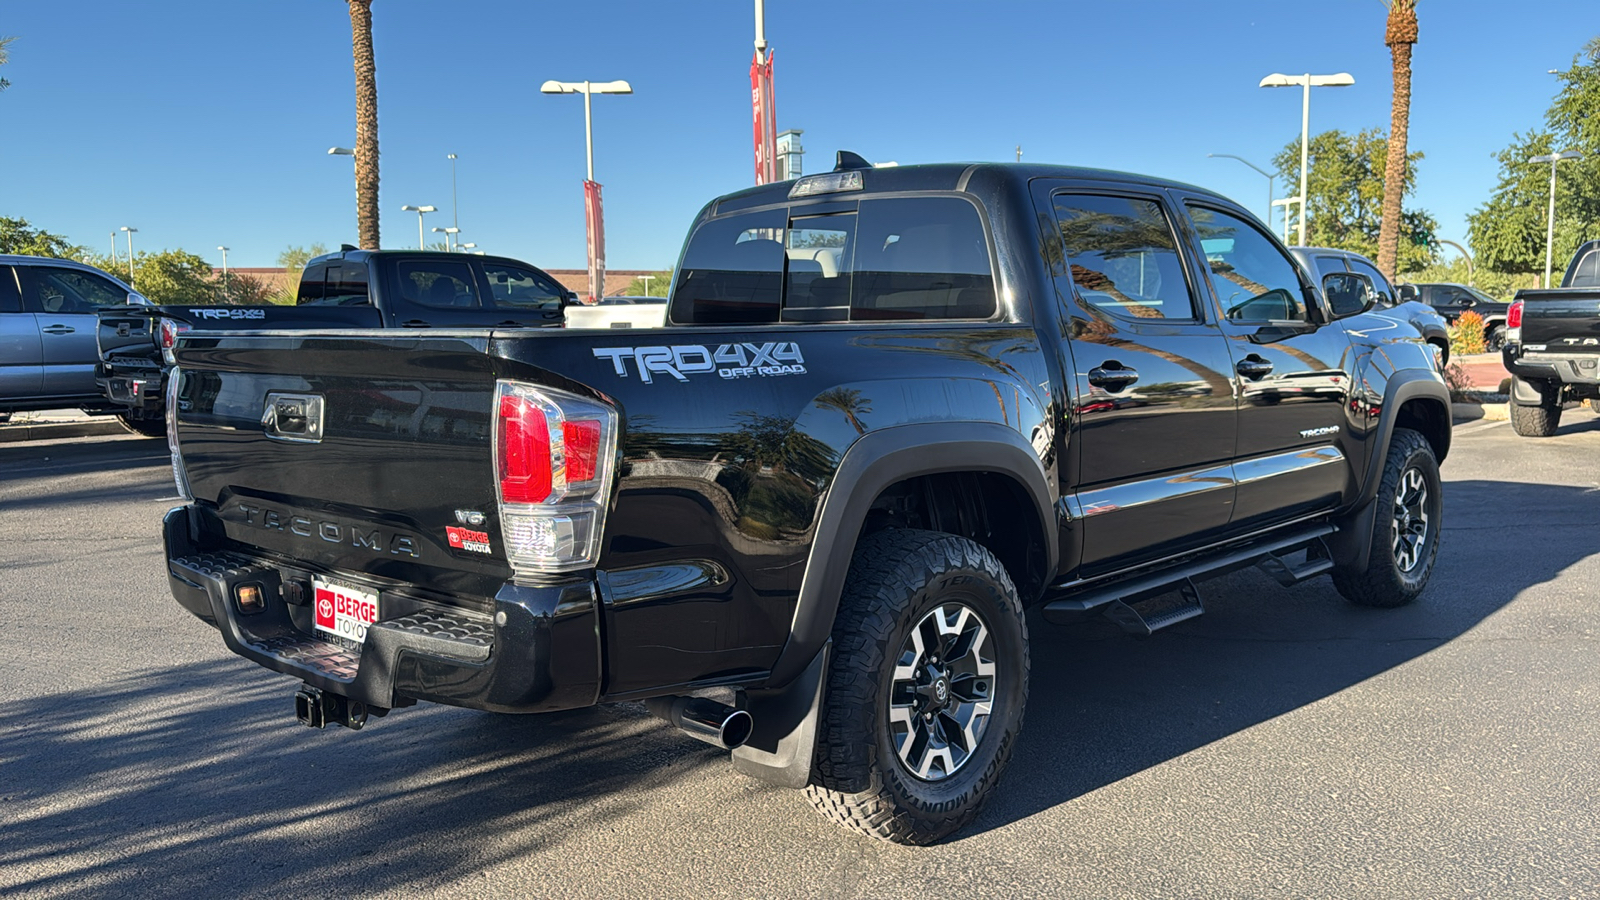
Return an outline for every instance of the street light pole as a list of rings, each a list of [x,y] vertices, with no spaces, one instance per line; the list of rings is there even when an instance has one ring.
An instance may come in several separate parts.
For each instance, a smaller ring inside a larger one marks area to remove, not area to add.
[[[402,211],[412,211],[418,213],[418,218],[419,250],[426,250],[423,218],[425,214],[437,211],[436,207],[429,205],[425,206],[407,205],[402,206]]]
[[[604,295],[604,236],[599,185],[594,178],[591,97],[596,93],[632,94],[632,87],[627,81],[619,80],[608,82],[562,82],[550,80],[541,84],[541,92],[549,94],[582,93],[584,98],[587,176],[585,183],[586,230],[590,296],[597,300]]]
[[[128,255],[129,279],[131,283],[134,278],[134,259],[132,247],[132,235],[139,230],[133,227],[123,226],[119,230],[127,233]]]
[[[1275,180],[1273,175],[1242,157],[1232,154],[1207,153],[1208,158],[1230,158],[1242,163],[1266,177],[1269,183],[1268,202],[1268,216],[1266,221],[1270,228],[1272,220],[1272,210],[1274,206]]]
[[[1549,289],[1551,285],[1555,206],[1555,197],[1557,178],[1557,165],[1561,160],[1582,158],[1583,154],[1575,149],[1531,158],[1527,162],[1536,164],[1548,162],[1551,166],[1547,232],[1546,262],[1544,280],[1544,288]]]
[[[459,230],[456,170],[456,166],[457,154],[450,152],[447,156],[451,163],[452,181],[452,225]]]
[[[222,253],[222,282],[224,294],[227,290],[228,275],[227,258],[227,253],[230,248],[220,245],[216,248]]]
[[[116,233],[114,230],[110,235],[111,261],[114,265],[117,261],[116,256],[115,237]]]
[[[1317,86],[1336,87],[1347,86],[1355,84],[1354,77],[1347,73],[1339,73],[1332,75],[1313,75],[1309,73],[1296,76],[1275,73],[1262,79],[1258,87],[1278,87],[1303,86],[1303,96],[1299,202],[1300,214],[1298,225],[1300,245],[1305,246],[1306,240],[1309,128],[1309,113],[1310,89]]]

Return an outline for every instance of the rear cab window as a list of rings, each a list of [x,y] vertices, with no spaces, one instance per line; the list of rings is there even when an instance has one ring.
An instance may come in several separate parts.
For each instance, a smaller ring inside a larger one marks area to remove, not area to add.
[[[1162,319],[1188,322],[1197,321],[1196,305],[1186,278],[1173,227],[1160,203],[1149,198],[1114,195],[1065,193],[1054,195],[1053,203],[1065,253],[1079,302],[1098,313],[1134,320]]]
[[[22,313],[21,295],[13,268],[9,266],[0,265],[0,313]]]
[[[480,304],[471,265],[467,262],[433,259],[402,259],[396,263],[396,280],[400,295],[406,302],[426,307],[446,309],[478,309]]]
[[[987,233],[976,207],[958,196],[876,198],[760,210],[717,218],[702,223],[689,240],[671,301],[671,321],[682,324],[755,324],[897,320],[985,320],[998,312]]]

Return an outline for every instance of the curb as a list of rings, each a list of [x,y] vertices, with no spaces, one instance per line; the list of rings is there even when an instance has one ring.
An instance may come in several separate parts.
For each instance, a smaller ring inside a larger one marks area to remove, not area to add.
[[[19,424],[0,427],[0,443],[18,442],[89,436],[114,435],[131,434],[113,417],[103,421],[69,422],[33,425]]]
[[[1508,403],[1462,403],[1458,402],[1452,404],[1452,418],[1454,424],[1481,420],[1486,421],[1505,421],[1509,419]]]

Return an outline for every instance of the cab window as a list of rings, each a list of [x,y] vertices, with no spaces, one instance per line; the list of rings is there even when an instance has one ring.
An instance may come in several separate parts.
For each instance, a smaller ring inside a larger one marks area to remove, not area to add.
[[[1298,269],[1272,239],[1245,220],[1223,211],[1190,204],[1189,214],[1204,253],[1210,283],[1225,318],[1237,322],[1308,321],[1303,289]]]
[[[1081,302],[1092,309],[1124,319],[1154,319],[1192,321],[1195,317],[1195,307],[1172,226],[1160,204],[1152,199],[1104,195],[1058,194],[1054,199],[1055,214],[1074,287]]]
[[[497,263],[486,263],[484,268],[493,302],[496,307],[525,309],[530,308],[560,308],[566,291],[550,277],[526,268]]]
[[[435,308],[477,308],[479,304],[471,266],[465,262],[426,259],[428,260],[402,260],[397,265],[397,276],[402,298],[409,303]]]
[[[1394,305],[1395,291],[1386,278],[1373,266],[1361,259],[1352,258],[1348,261],[1352,271],[1366,276],[1371,282],[1378,303],[1386,307]]]

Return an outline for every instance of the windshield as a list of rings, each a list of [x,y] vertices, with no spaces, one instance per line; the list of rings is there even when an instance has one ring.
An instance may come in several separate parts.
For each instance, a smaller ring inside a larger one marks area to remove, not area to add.
[[[1466,287],[1465,290],[1471,294],[1479,301],[1494,304],[1498,304],[1504,302],[1489,296],[1483,292],[1473,287]]]

